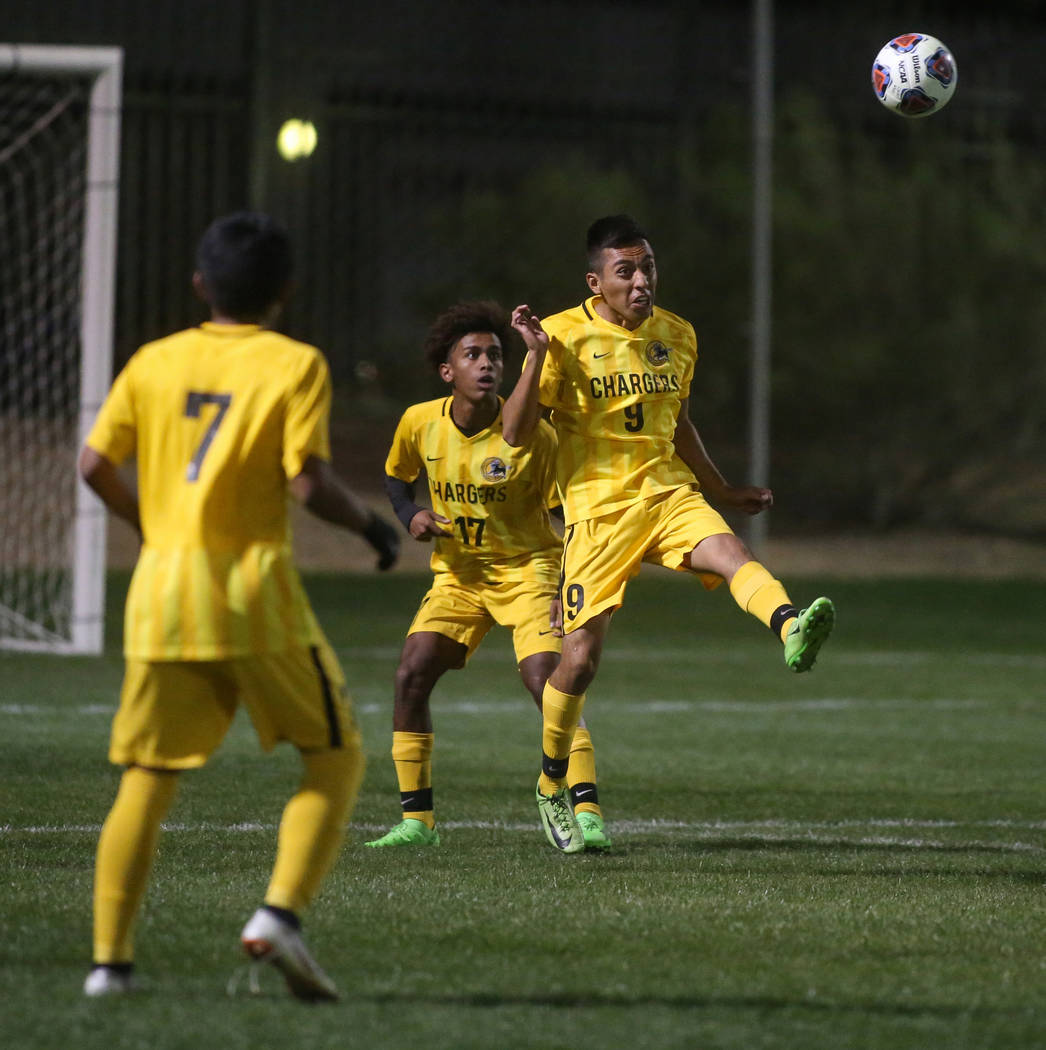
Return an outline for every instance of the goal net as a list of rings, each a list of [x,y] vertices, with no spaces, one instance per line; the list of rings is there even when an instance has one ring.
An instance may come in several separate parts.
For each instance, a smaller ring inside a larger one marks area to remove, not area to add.
[[[122,51],[112,48],[0,45],[0,476],[0,647],[67,652],[100,652],[103,639],[105,545],[105,509],[76,477],[77,452],[110,381]]]

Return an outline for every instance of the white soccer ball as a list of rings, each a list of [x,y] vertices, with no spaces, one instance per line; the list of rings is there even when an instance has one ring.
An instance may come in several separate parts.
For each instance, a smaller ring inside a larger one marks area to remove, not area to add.
[[[913,118],[924,117],[938,111],[947,104],[954,92],[957,80],[957,67],[951,52],[938,38],[922,33],[909,33],[891,39],[879,52],[872,67],[872,82],[877,98],[890,110],[900,115]]]

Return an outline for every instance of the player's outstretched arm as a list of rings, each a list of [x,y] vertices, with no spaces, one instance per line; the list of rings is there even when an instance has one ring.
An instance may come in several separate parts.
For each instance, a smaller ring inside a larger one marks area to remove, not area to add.
[[[767,509],[774,503],[771,489],[754,486],[735,486],[726,481],[709,456],[697,430],[689,416],[687,399],[683,399],[678,417],[674,437],[675,451],[696,476],[707,499],[718,506],[754,515]]]
[[[127,522],[141,535],[139,505],[136,493],[126,482],[115,465],[106,457],[86,444],[81,451],[78,466],[80,475],[84,481],[99,497],[110,511]]]
[[[301,473],[290,482],[291,493],[307,510],[321,519],[348,529],[359,534],[375,549],[379,556],[377,567],[381,571],[391,568],[397,560],[400,546],[398,535],[391,525],[368,508],[357,495],[339,479],[328,462],[311,455],[306,461]]]
[[[541,406],[539,396],[539,383],[549,339],[538,319],[526,304],[515,307],[511,317],[512,327],[519,333],[527,347],[527,353],[522,372],[512,392],[503,405],[503,435],[509,446],[518,447],[528,444],[536,429],[541,417]]]

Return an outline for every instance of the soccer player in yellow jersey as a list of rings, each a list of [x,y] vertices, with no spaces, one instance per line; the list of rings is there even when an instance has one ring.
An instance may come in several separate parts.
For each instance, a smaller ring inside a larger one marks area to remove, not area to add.
[[[221,741],[240,702],[247,707],[264,750],[285,739],[299,750],[305,771],[299,788],[282,813],[275,864],[262,907],[247,922],[240,939],[251,958],[275,964],[294,995],[304,1000],[337,999],[336,987],[306,951],[298,921],[336,857],[365,766],[342,671],[314,617],[293,561],[287,511],[288,491],[316,515],[363,535],[380,554],[379,568],[392,566],[399,546],[394,528],[370,512],[335,476],[329,462],[330,378],[322,353],[270,330],[291,288],[291,250],[287,235],[266,216],[241,212],[213,222],[200,241],[194,285],[211,309],[211,321],[142,347],[117,377],[80,454],[80,473],[111,510],[139,530],[143,543],[127,597],[124,644],[126,671],[108,757],[126,769],[98,843],[94,893],[94,964],[83,989],[90,996],[127,992],[132,986],[133,931],[164,817],[173,800],[181,771],[202,766]],[[123,478],[117,467],[132,456],[137,459],[137,493]]]
[[[402,821],[369,847],[437,845],[431,772],[434,735],[429,696],[444,672],[462,667],[495,623],[511,628],[519,674],[540,709],[545,682],[559,660],[561,629],[557,595],[561,541],[550,522],[549,508],[559,504],[555,472],[556,437],[548,423],[539,423],[526,449],[507,446],[502,434],[500,387],[506,346],[512,334],[507,314],[494,302],[462,302],[445,311],[431,326],[425,345],[425,358],[451,388],[449,396],[409,407],[399,423],[386,464],[386,487],[397,515],[415,540],[434,543],[431,566],[435,577],[409,629],[395,679],[393,758],[400,790]],[[602,851],[610,847],[599,805],[591,737],[582,722],[573,737],[564,774],[581,829],[583,848]],[[432,509],[414,503],[414,484],[424,470]]]
[[[538,322],[526,305],[514,310],[512,322],[529,347],[523,371],[503,410],[505,439],[513,446],[527,446],[547,409],[559,440],[558,476],[566,507],[562,592],[565,637],[561,659],[543,693],[543,763],[536,793],[546,837],[565,852],[576,852],[580,835],[563,784],[572,736],[597,669],[613,611],[622,604],[626,585],[645,561],[697,574],[709,589],[725,580],[739,606],[765,623],[783,643],[786,665],[796,672],[808,671],[834,623],[834,607],[826,597],[797,612],[781,583],[763,567],[705,498],[735,511],[757,514],[773,503],[770,489],[728,484],[709,457],[687,411],[697,347],[692,325],[655,304],[657,276],[654,252],[644,231],[626,214],[598,219],[588,230],[588,285],[592,295],[577,307]]]

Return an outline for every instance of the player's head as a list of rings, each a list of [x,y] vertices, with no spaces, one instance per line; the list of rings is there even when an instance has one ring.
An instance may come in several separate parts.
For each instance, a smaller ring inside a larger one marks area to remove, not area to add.
[[[500,384],[503,372],[504,355],[510,343],[512,333],[508,313],[494,301],[464,301],[454,305],[438,316],[430,327],[424,346],[424,356],[440,377],[458,392],[470,397],[494,396]]]
[[[653,251],[646,233],[630,215],[620,214],[599,218],[589,228],[586,241],[588,262],[587,283],[594,294],[601,295],[615,322],[629,329],[635,328],[652,313],[657,280],[656,266]]]
[[[232,320],[252,322],[265,320],[284,302],[290,292],[292,272],[292,256],[289,236],[272,218],[260,213],[238,212],[215,220],[204,233],[198,245],[194,286],[211,307],[212,313]]]

